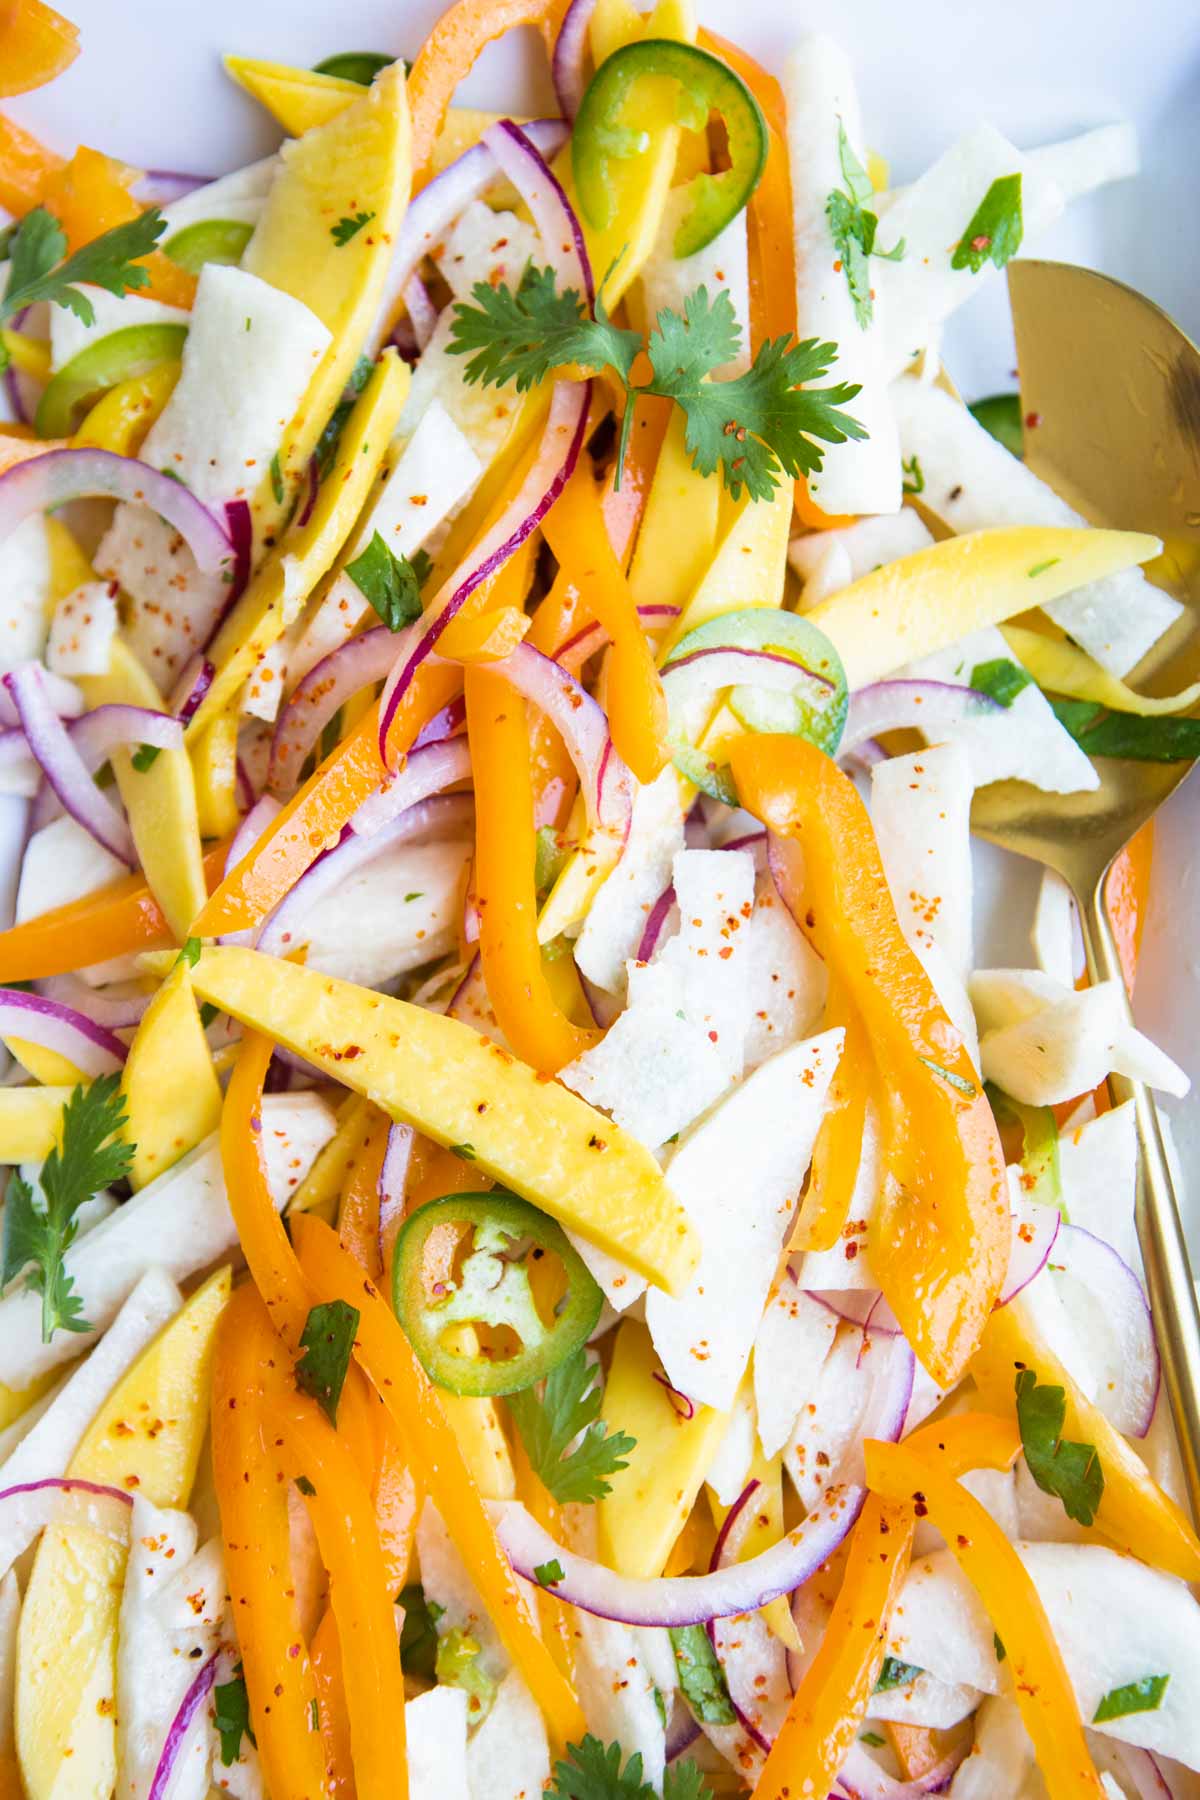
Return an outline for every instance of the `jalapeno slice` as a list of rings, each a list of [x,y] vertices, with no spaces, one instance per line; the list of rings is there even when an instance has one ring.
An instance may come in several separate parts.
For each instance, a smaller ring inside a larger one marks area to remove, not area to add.
[[[711,113],[719,113],[725,126],[730,167],[714,175],[701,172],[688,185],[689,204],[681,219],[673,246],[676,257],[689,256],[709,244],[746,204],[761,178],[768,151],[767,129],[761,109],[749,88],[728,66],[704,50],[672,40],[645,39],[619,48],[600,65],[585,93],[572,132],[572,158],[577,195],[587,222],[598,230],[611,223],[615,204],[610,173],[610,159],[635,157],[649,148],[646,134],[621,125],[621,113],[632,88],[641,78],[668,78],[677,82],[676,120],[693,131],[704,131]]]
[[[406,1220],[396,1240],[393,1268],[393,1308],[425,1370],[438,1385],[458,1395],[489,1396],[515,1392],[535,1384],[585,1342],[597,1323],[604,1296],[559,1225],[535,1207],[501,1189],[488,1192],[451,1194],[424,1204]],[[547,1280],[532,1284],[529,1271],[549,1258]]]

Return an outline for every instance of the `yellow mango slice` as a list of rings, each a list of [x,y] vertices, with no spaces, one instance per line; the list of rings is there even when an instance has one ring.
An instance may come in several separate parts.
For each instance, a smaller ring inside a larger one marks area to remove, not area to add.
[[[115,750],[111,761],[144,875],[174,934],[182,942],[206,895],[195,786],[187,750],[161,750],[145,771],[133,767],[134,750]],[[164,710],[164,701],[155,682],[122,639],[113,640],[108,673],[78,678],[89,708],[110,702]]]
[[[880,680],[909,662],[931,654],[967,634],[1049,602],[1081,586],[1149,560],[1161,549],[1158,539],[1145,534],[1073,527],[1006,527],[978,531],[935,543],[870,573],[812,608],[806,616],[830,637],[841,655],[851,690]]]
[[[292,1196],[287,1208],[288,1212],[311,1211],[331,1225],[337,1215],[339,1202],[354,1160],[358,1152],[371,1110],[369,1102],[357,1096],[349,1096],[342,1105],[335,1134],[321,1151]]]
[[[0,1431],[13,1423],[63,1375],[63,1367],[59,1365],[42,1373],[26,1389],[14,1389],[0,1382]]]
[[[117,1629],[127,1550],[86,1526],[48,1529],[37,1551],[21,1612],[17,1648],[15,1716],[18,1759],[28,1800],[109,1800],[116,1779],[115,1700]],[[208,1420],[210,1373],[215,1329],[231,1289],[227,1267],[210,1278],[150,1345],[110,1395],[81,1442],[68,1472],[82,1478],[142,1493],[159,1507],[187,1505]]]
[[[235,832],[239,819],[237,796],[237,747],[238,717],[232,708],[214,718],[202,736],[189,746],[194,778],[201,835],[205,838],[222,838]]]
[[[6,1165],[44,1160],[59,1137],[62,1110],[72,1092],[72,1083],[55,1085],[31,1086],[0,1089],[0,1148]]]
[[[317,582],[325,574],[351,530],[373,484],[404,405],[411,373],[393,348],[383,354],[344,428],[333,468],[321,484],[317,500],[305,525],[292,530],[270,553],[217,634],[209,654],[217,668],[212,683],[188,726],[188,742],[198,739],[219,715],[234,704],[239,692],[265,654],[298,615]]]
[[[787,549],[792,517],[792,484],[783,482],[769,501],[753,502],[743,496],[732,523],[704,575],[688,598],[681,615],[671,623],[661,644],[663,657],[690,631],[720,615],[750,607],[779,607],[783,604]],[[720,487],[715,476],[709,485]]]
[[[3,1040],[9,1051],[36,1081],[51,1087],[73,1087],[76,1083],[90,1079],[65,1057],[41,1045],[20,1038],[10,1037]]]
[[[136,457],[147,435],[171,396],[180,376],[182,365],[179,360],[171,359],[110,389],[89,411],[72,439],[73,446],[107,449],[121,455]]]
[[[629,572],[630,586],[636,605],[667,604],[684,607],[700,583],[716,549],[721,480],[699,474],[686,447],[686,419],[678,407],[672,413],[658,459]]]
[[[363,95],[362,85],[352,81],[274,62],[226,54],[223,58],[225,69],[234,81],[265,107],[289,135],[296,137],[335,118]]]
[[[699,1406],[690,1420],[682,1417],[668,1390],[654,1376],[662,1371],[645,1325],[628,1318],[618,1328],[601,1414],[610,1431],[625,1430],[637,1440],[628,1465],[597,1505],[600,1559],[623,1575],[657,1578],[688,1518],[729,1419],[727,1413]]]
[[[69,595],[83,583],[96,579],[93,568],[68,527],[58,518],[47,516],[44,522],[50,554],[50,584],[49,607],[52,612],[59,601]]]
[[[190,982],[188,964],[180,957],[142,1018],[132,1041],[122,1077],[128,1120],[125,1137],[136,1147],[128,1176],[135,1191],[162,1173],[219,1126],[222,1097]]]
[[[331,331],[331,341],[295,415],[284,431],[279,453],[283,498],[277,497],[269,474],[256,494],[253,509],[260,533],[277,531],[328,418],[340,398],[374,318],[411,185],[411,133],[403,63],[388,68],[341,113],[282,147],[280,166],[242,266],[308,305]],[[338,220],[368,214],[367,222],[342,244],[332,235]]]
[[[478,1168],[672,1293],[686,1284],[699,1256],[695,1232],[649,1152],[574,1094],[455,1020],[292,963],[237,946],[205,947],[191,973],[195,993],[295,1051],[402,1122],[409,1123],[448,1148],[469,1146]],[[144,965],[162,970],[162,955],[148,955]]]
[[[1014,654],[1041,688],[1077,699],[1091,701],[1114,710],[1145,716],[1171,715],[1195,705],[1200,698],[1200,682],[1168,696],[1154,697],[1137,692],[1064,636],[1055,636],[1023,626],[1009,624],[1001,630]]]

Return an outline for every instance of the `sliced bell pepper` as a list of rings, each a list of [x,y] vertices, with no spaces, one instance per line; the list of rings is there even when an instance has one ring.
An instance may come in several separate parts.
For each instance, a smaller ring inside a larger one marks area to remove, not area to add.
[[[693,131],[704,132],[711,112],[719,113],[725,129],[729,166],[717,175],[700,173],[689,184],[691,202],[680,222],[672,247],[677,258],[689,256],[706,247],[744,207],[759,181],[767,155],[767,129],[763,114],[751,90],[729,66],[695,45],[648,37],[617,50],[599,66],[583,97],[572,132],[573,167],[577,192],[586,219],[598,231],[610,226],[619,204],[610,169],[611,160],[637,158],[650,147],[646,134],[621,123],[632,88],[645,79],[676,82],[675,121]]]
[[[729,757],[741,801],[776,834],[776,878],[792,914],[841,982],[864,1024],[886,1079],[881,1093],[886,1181],[870,1227],[872,1267],[918,1357],[942,1387],[955,1384],[977,1346],[1003,1279],[1009,1248],[1009,1205],[1002,1148],[981,1083],[922,966],[907,945],[899,926],[868,814],[850,778],[803,738],[762,735],[734,740]]]
[[[284,1462],[289,1473],[306,1477],[303,1494],[330,1582],[330,1597],[341,1653],[357,1800],[407,1800],[408,1788],[404,1732],[404,1682],[396,1644],[395,1618],[371,1500],[348,1445],[313,1402],[296,1392],[285,1400],[271,1397],[264,1411],[264,1425],[281,1436]]]
[[[496,1538],[486,1511],[433,1389],[389,1308],[350,1255],[341,1248],[334,1233],[311,1215],[298,1215],[293,1225],[303,1272],[322,1302],[339,1298],[359,1309],[360,1317],[354,1352],[382,1398],[399,1435],[437,1507],[509,1655],[521,1673],[559,1743],[578,1742],[585,1722],[572,1690],[538,1636],[526,1600]]]
[[[83,420],[71,441],[73,447],[93,447],[110,450],[120,455],[136,457],[144,440],[174,391],[181,372],[181,363],[174,361],[158,364],[144,374],[120,383],[99,399]]]
[[[39,204],[50,178],[65,166],[65,159],[42,144],[32,134],[5,116],[0,116],[0,205],[16,216],[22,216]]]
[[[440,16],[412,64],[407,83],[412,119],[412,152],[414,192],[430,180],[435,145],[455,91],[486,46],[513,29],[528,26],[540,27],[548,52],[552,47],[557,15],[564,10],[560,0],[459,0]]]
[[[1104,1792],[1088,1751],[1075,1693],[1037,1590],[1013,1546],[983,1506],[931,1455],[909,1446],[866,1441],[867,1479],[872,1492],[892,1501],[912,1506],[940,1532],[960,1567],[975,1589],[1006,1651],[1017,1704],[1036,1750],[1039,1766],[1051,1800],[1099,1800]]]
[[[1154,847],[1154,822],[1149,820],[1115,860],[1106,882],[1105,902],[1115,936],[1126,987],[1131,996],[1134,990],[1141,942],[1146,921]]]
[[[267,1181],[261,1137],[263,1082],[275,1047],[270,1039],[253,1030],[244,1032],[238,1057],[225,1094],[220,1127],[221,1160],[226,1191],[239,1242],[274,1329],[293,1351],[297,1347],[314,1300],[273,1202]]]
[[[310,1641],[309,1656],[317,1698],[318,1718],[324,1758],[328,1800],[355,1800],[353,1750],[339,1634],[332,1608],[327,1606]]]
[[[848,1220],[859,1169],[868,1102],[878,1078],[865,1025],[838,978],[831,974],[825,1017],[825,1028],[841,1028],[845,1033],[844,1047],[831,1084],[828,1106],[814,1145],[809,1183],[792,1232],[789,1249],[821,1252],[834,1248]]]
[[[250,1283],[238,1288],[226,1309],[218,1332],[212,1389],[212,1459],[224,1550],[226,1576],[263,1776],[272,1793],[321,1800],[326,1795],[322,1736],[314,1727],[313,1704],[319,1702],[310,1657],[297,1619],[292,1582],[287,1490],[275,1445],[268,1447],[263,1428],[263,1392],[287,1361],[258,1292]]]
[[[0,933],[0,982],[33,979],[76,971],[84,952],[90,960],[105,961],[135,952],[165,948],[175,941],[162,909],[142,876],[132,873],[80,899],[51,910]],[[206,851],[203,864],[206,882],[217,884],[230,846],[225,841]]]
[[[931,1458],[942,1472],[955,1479],[972,1470],[989,1469],[1004,1472],[1011,1468],[1021,1452],[1021,1438],[1015,1424],[987,1413],[975,1411],[949,1417],[921,1426],[904,1440],[906,1449]]]
[[[538,942],[535,876],[536,843],[528,729],[525,704],[502,679],[477,667],[466,670],[464,685],[476,788],[476,885],[480,907],[480,948],[489,998],[505,1036],[522,1059],[549,1075],[575,1059],[596,1041],[595,1033],[575,1026],[557,1008],[545,979]]]
[[[0,95],[8,97],[41,87],[66,69],[79,56],[79,28],[40,0],[11,0],[0,16]]]
[[[1034,1370],[1039,1384],[1063,1388],[1065,1399],[1064,1438],[1094,1446],[1105,1480],[1096,1516],[1096,1530],[1117,1547],[1188,1582],[1200,1581],[1200,1541],[1180,1507],[1155,1483],[1140,1458],[1080,1389],[1035,1329],[1019,1297],[992,1314],[971,1367],[984,1405],[1007,1420],[1015,1417],[1015,1377],[1022,1369]]]
[[[49,382],[51,374],[51,348],[48,340],[31,337],[16,329],[4,328],[0,330],[0,340],[8,356],[8,362],[18,373],[26,374],[41,382]]]
[[[58,219],[66,236],[70,254],[109,230],[138,218],[143,210],[129,189],[137,173],[98,151],[80,145],[69,162],[48,176],[37,198]],[[195,294],[196,280],[155,250],[138,262],[150,277],[148,285],[138,291],[142,296],[190,309]]]
[[[838,1772],[862,1722],[882,1666],[890,1618],[907,1572],[915,1528],[915,1514],[909,1495],[890,1495],[885,1499],[870,1495],[854,1528],[843,1582],[819,1649],[795,1693],[754,1790],[754,1800],[788,1800],[788,1796],[824,1796],[834,1787]]]
[[[337,1227],[341,1242],[374,1280],[379,1280],[381,1273],[379,1229],[379,1183],[391,1123],[385,1115],[372,1106],[360,1125],[338,1212]]]
[[[651,783],[666,763],[666,704],[651,645],[642,626],[633,597],[609,538],[597,486],[589,471],[581,463],[543,522],[543,533],[561,568],[566,568],[579,591],[582,607],[602,625],[612,644],[607,689],[610,727],[615,747],[641,783]]]

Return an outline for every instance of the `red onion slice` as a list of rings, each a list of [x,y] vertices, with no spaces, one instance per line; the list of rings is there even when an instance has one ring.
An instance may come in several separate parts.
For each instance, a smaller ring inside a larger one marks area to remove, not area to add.
[[[470,747],[466,736],[442,740],[409,752],[399,772],[389,778],[379,791],[360,804],[349,823],[349,830],[358,837],[371,837],[416,803],[440,792],[454,783],[468,778],[471,772]]]
[[[436,714],[422,729],[414,741],[413,749],[420,749],[458,734],[466,727],[465,697],[459,696]]]
[[[210,185],[218,178],[208,175],[195,175],[173,170],[151,169],[146,171],[134,185],[132,190],[135,196],[143,205],[164,207],[194,192],[204,186]]]
[[[48,670],[43,666],[37,664],[47,699],[58,717],[69,720],[78,719],[85,711],[85,703],[81,691],[74,683]],[[19,729],[20,721],[16,706],[6,689],[0,686],[0,726]]]
[[[901,1329],[891,1309],[877,1289],[827,1290],[805,1289],[808,1296],[846,1322],[856,1325],[865,1330],[869,1326],[873,1332],[896,1335]]]
[[[393,720],[418,668],[433,651],[442,634],[473,592],[498,571],[528,538],[557,499],[575,467],[584,442],[591,391],[591,381],[555,384],[548,418],[538,454],[517,495],[434,598],[424,616],[398,637],[399,652],[380,699],[379,747],[381,760],[389,767],[388,737]]]
[[[38,664],[28,664],[3,676],[3,684],[13,702],[31,752],[63,808],[109,852],[132,867],[137,861],[132,835],[123,816],[96,785],[89,770],[53,708]]]
[[[256,801],[252,801],[235,834],[226,857],[224,872],[226,878],[250,852],[262,834],[274,820],[282,809],[279,801],[270,796],[264,796]],[[251,927],[222,935],[218,940],[223,945],[253,946],[257,933],[256,928]],[[244,772],[239,758],[239,787]]]
[[[228,613],[244,591],[251,573],[253,546],[253,520],[248,502],[243,499],[225,502],[226,521],[233,559],[232,578],[226,598],[213,622],[209,635],[210,643]]]
[[[1086,1288],[1097,1304],[1108,1332],[1116,1339],[1117,1353],[1113,1364],[1119,1375],[1116,1389],[1104,1393],[1098,1403],[1116,1428],[1126,1435],[1141,1438],[1147,1434],[1153,1418],[1160,1382],[1160,1363],[1150,1306],[1141,1283],[1134,1271],[1106,1241],[1078,1225],[1064,1223],[1053,1249],[1053,1264]]]
[[[579,629],[554,652],[553,658],[576,675],[589,658],[609,642],[609,634],[596,622]],[[681,608],[666,603],[642,605],[637,608],[638,617],[649,630],[662,625],[680,614]]]
[[[627,833],[631,817],[634,787],[632,775],[613,747],[605,711],[566,669],[528,644],[523,642],[508,656],[489,665],[490,673],[501,676],[549,719],[562,738],[578,774],[590,829]]]
[[[598,0],[572,0],[563,19],[552,53],[552,77],[555,90],[564,118],[569,121],[574,120],[586,89],[585,62],[588,43],[588,30]]]
[[[418,353],[424,350],[433,336],[438,322],[439,312],[425,284],[418,275],[413,274],[404,288],[403,298],[412,327],[415,346]]]
[[[802,1523],[777,1544],[748,1561],[702,1575],[652,1579],[625,1577],[556,1543],[517,1502],[497,1502],[490,1507],[501,1545],[517,1573],[533,1581],[537,1567],[556,1558],[565,1574],[554,1590],[558,1597],[596,1616],[640,1626],[682,1626],[755,1611],[783,1593],[791,1593],[810,1578],[850,1532],[866,1497],[861,1487],[830,1488]]]
[[[213,1686],[222,1652],[218,1651],[202,1665],[188,1688],[169,1728],[148,1793],[147,1800],[166,1800],[171,1784],[176,1763],[191,1725]]]
[[[183,730],[180,721],[171,714],[128,704],[110,703],[98,706],[68,727],[68,735],[88,770],[93,773],[109,761],[112,751],[117,748],[143,744],[160,749],[177,750],[183,748]]]
[[[651,1377],[665,1389],[671,1401],[672,1407],[680,1418],[689,1422],[695,1415],[695,1402],[680,1390],[672,1385],[665,1374],[655,1369]]]
[[[111,1031],[134,1028],[140,1022],[153,996],[147,993],[134,993],[124,996],[111,995],[92,988],[78,976],[66,974],[39,979],[34,990],[43,997],[66,1007]]]
[[[1024,1289],[1044,1267],[1059,1236],[1062,1218],[1055,1207],[1020,1196],[1012,1199],[1012,1239],[1009,1260],[1004,1283],[996,1305],[1004,1306]]]
[[[211,574],[233,567],[233,549],[229,535],[214,515],[182,483],[140,461],[98,448],[68,448],[44,453],[11,466],[0,477],[0,542],[26,518],[79,498],[104,497],[147,505],[179,533],[191,550],[200,571]]]
[[[406,1191],[415,1143],[415,1132],[411,1126],[393,1123],[390,1127],[378,1183],[379,1210],[378,1251],[381,1269],[386,1271],[394,1240],[404,1216]]]
[[[1149,1751],[1110,1738],[1112,1747],[1125,1773],[1133,1785],[1140,1800],[1174,1800],[1173,1792],[1156,1757]]]
[[[583,231],[565,191],[527,134],[509,118],[488,127],[482,138],[498,165],[520,194],[538,229],[547,263],[554,270],[560,290],[581,292],[590,308],[594,300],[594,283]]]
[[[303,763],[327,725],[347,699],[386,676],[396,658],[396,636],[383,624],[349,639],[308,669],[274,726],[266,786],[274,793],[287,794],[294,789]]]
[[[23,1039],[60,1054],[87,1076],[94,1078],[120,1069],[126,1060],[127,1046],[109,1030],[73,1008],[35,993],[19,989],[0,988],[0,1037]]]
[[[182,671],[169,700],[169,709],[185,727],[198,709],[215,676],[215,665],[198,652],[191,658]]]
[[[874,683],[852,694],[838,755],[843,757],[858,751],[858,747],[886,732],[901,729],[919,729],[928,735],[950,730],[969,719],[1003,712],[1000,703],[980,690],[928,680],[900,679]]]
[[[652,958],[660,936],[676,901],[674,885],[670,883],[656,900],[647,917],[643,933],[636,952],[636,961],[647,962]]]
[[[852,1745],[838,1777],[838,1785],[851,1800],[917,1800],[921,1796],[943,1792],[971,1747],[965,1737],[963,1742],[920,1778],[909,1781],[900,1781],[886,1773],[857,1741]]]
[[[41,1532],[52,1525],[86,1526],[120,1543],[128,1543],[133,1496],[120,1489],[74,1477],[48,1477],[0,1490],[0,1536],[7,1567],[33,1543]]]
[[[670,1764],[686,1751],[701,1736],[701,1729],[690,1712],[678,1699],[665,1738],[665,1761]]]
[[[706,1630],[725,1675],[730,1701],[742,1731],[764,1755],[768,1754],[790,1699],[784,1646],[769,1631],[765,1623],[751,1615],[735,1615],[732,1619],[709,1619]],[[710,1560],[710,1571],[735,1565],[754,1518],[753,1499],[761,1484],[753,1478],[735,1500],[720,1528]],[[725,1754],[730,1726],[710,1728],[708,1734]]]

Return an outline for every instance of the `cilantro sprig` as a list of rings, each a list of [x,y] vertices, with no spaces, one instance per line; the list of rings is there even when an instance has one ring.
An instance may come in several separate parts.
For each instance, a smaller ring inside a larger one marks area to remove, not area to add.
[[[636,1751],[622,1767],[621,1747],[614,1742],[607,1745],[589,1734],[578,1744],[567,1745],[567,1759],[557,1762],[550,1786],[546,1790],[546,1800],[658,1800],[654,1787],[643,1779],[642,1753]],[[711,1791],[697,1765],[689,1760],[678,1760],[667,1766],[663,1777],[662,1800],[711,1800]]]
[[[871,181],[850,143],[843,123],[839,117],[838,126],[839,161],[845,187],[832,190],[828,196],[825,211],[831,234],[849,290],[857,323],[864,331],[873,321],[874,307],[869,270],[869,259],[872,255],[895,261],[901,260],[907,248],[903,238],[890,250],[884,251],[877,247],[878,216],[865,204],[874,197]]]
[[[377,530],[366,549],[345,567],[345,571],[389,630],[395,633],[421,615],[420,580],[417,568],[405,557],[393,552]]]
[[[588,1361],[582,1346],[552,1370],[546,1379],[543,1398],[539,1401],[533,1388],[508,1395],[508,1402],[534,1472],[559,1503],[597,1501],[612,1491],[607,1478],[628,1466],[626,1459],[637,1441],[623,1432],[609,1433],[599,1414],[602,1396],[598,1369]],[[576,1438],[581,1439],[573,1450],[568,1449]]]
[[[1015,1381],[1017,1420],[1027,1465],[1036,1484],[1044,1491],[1060,1499],[1068,1517],[1089,1528],[1094,1522],[1104,1489],[1104,1474],[1095,1446],[1063,1440],[1062,1433],[1065,1420],[1065,1392],[1062,1387],[1038,1384],[1036,1372],[1026,1367],[1018,1371]]]
[[[151,274],[137,260],[150,254],[167,225],[158,207],[107,231],[66,257],[67,239],[60,222],[44,207],[32,208],[15,229],[9,242],[10,272],[7,290],[0,304],[0,326],[34,303],[45,301],[68,308],[85,326],[94,323],[95,311],[90,297],[75,284],[82,283],[103,288],[116,296],[148,286]],[[7,354],[0,344],[0,369],[8,362]]]
[[[626,396],[616,467],[619,475],[638,397],[652,395],[674,400],[686,417],[686,443],[694,465],[705,477],[719,471],[733,498],[769,499],[782,479],[820,471],[824,455],[816,439],[831,444],[867,438],[866,430],[841,408],[861,391],[856,383],[817,388],[802,385],[825,376],[836,359],[836,345],[811,339],[798,343],[783,337],[763,341],[748,371],[728,380],[709,380],[712,371],[734,359],[741,345],[741,330],[727,291],[711,297],[704,285],[696,289],[679,312],[664,308],[644,343],[640,333],[614,325],[599,295],[590,318],[578,289],[557,290],[553,271],[530,266],[516,288],[475,284],[472,304],[455,303],[449,351],[469,358],[463,371],[468,382],[492,385],[511,383],[524,393],[561,367],[614,370]],[[632,379],[633,362],[644,348],[650,362],[651,379],[639,383]]]
[[[999,270],[1019,251],[1023,236],[1022,175],[1018,172],[993,181],[970,220],[951,257],[951,269],[978,273],[989,259]]]
[[[46,1159],[40,1175],[41,1205],[25,1178],[15,1173],[10,1179],[5,1202],[0,1283],[6,1283],[27,1268],[27,1286],[42,1296],[42,1342],[49,1343],[56,1329],[85,1333],[94,1328],[83,1316],[83,1303],[65,1266],[65,1257],[77,1235],[79,1208],[103,1188],[126,1176],[135,1148],[119,1138],[127,1119],[116,1073],[75,1088],[63,1110],[61,1140]]]

